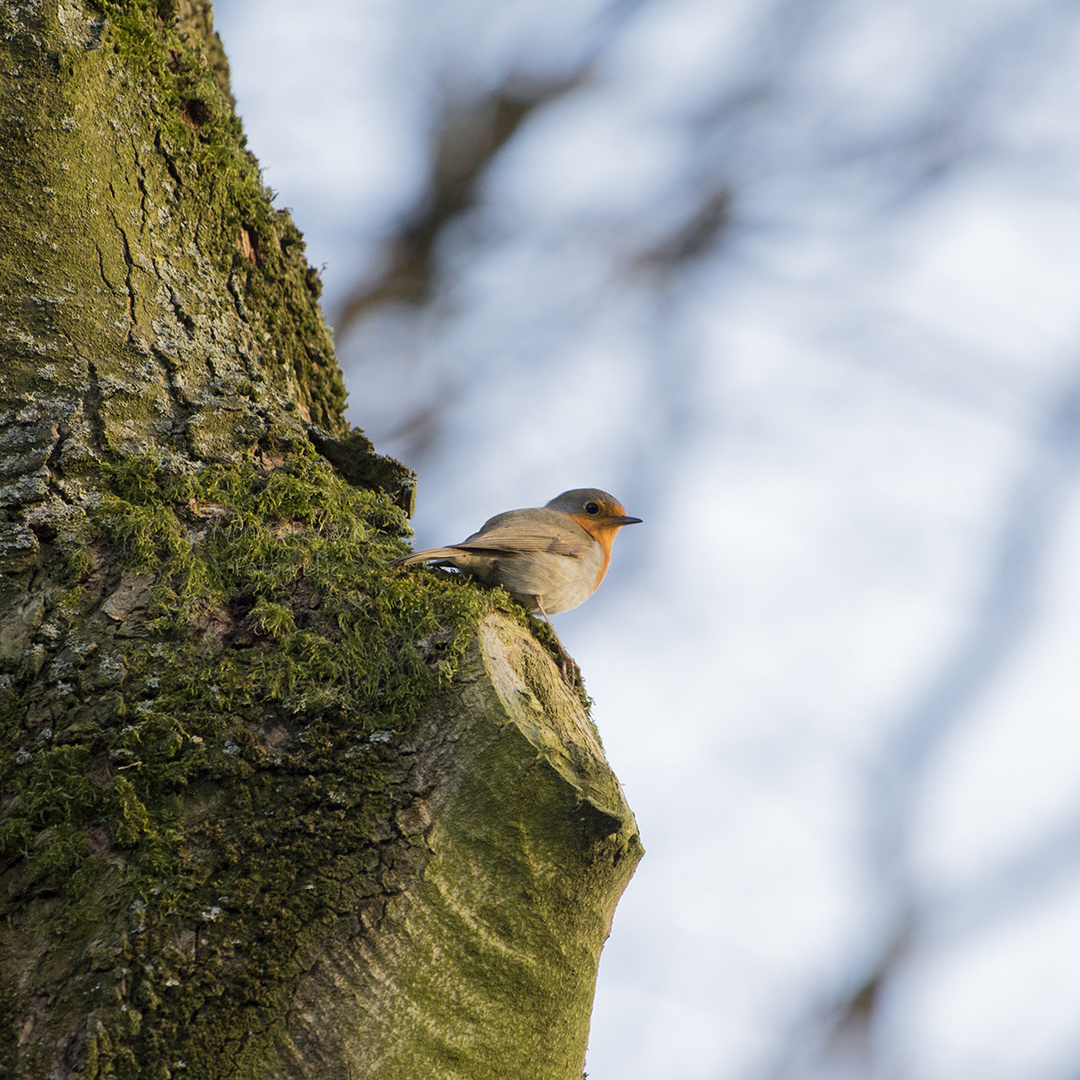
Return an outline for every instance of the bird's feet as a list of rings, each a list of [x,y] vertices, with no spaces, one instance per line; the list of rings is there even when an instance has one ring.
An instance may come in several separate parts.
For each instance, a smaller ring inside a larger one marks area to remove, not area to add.
[[[559,647],[560,667],[564,682],[572,691],[580,691],[583,687],[583,679],[579,665],[556,638],[557,643]]]
[[[579,693],[583,692],[583,681],[579,665],[564,647],[544,608],[542,601],[539,596],[533,596],[535,610],[539,611],[550,630],[558,651],[561,672],[565,683],[571,690]]]

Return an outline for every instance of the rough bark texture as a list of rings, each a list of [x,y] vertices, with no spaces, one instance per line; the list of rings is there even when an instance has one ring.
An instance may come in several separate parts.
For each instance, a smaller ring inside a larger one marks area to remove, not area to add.
[[[413,478],[343,422],[343,386],[300,236],[286,214],[274,211],[233,113],[225,61],[205,3],[37,1],[0,8],[0,954],[0,1078],[580,1077],[598,956],[616,902],[641,852],[634,823],[581,702],[565,690],[546,648],[546,632],[507,599],[435,572],[388,573],[385,561],[403,551]]]
[[[617,900],[642,854],[634,823],[581,702],[561,683],[548,652],[515,622],[495,613],[481,621],[478,648],[468,655],[455,680],[462,692],[447,696],[402,743],[402,755],[411,762],[407,786],[421,795],[396,822],[406,834],[422,837],[422,875],[409,866],[401,892],[380,909],[380,933],[364,933],[361,917],[340,919],[332,946],[325,948],[301,981],[286,1038],[290,1075],[337,1080],[359,1076],[412,1080],[417,1077],[580,1078],[597,966]]]

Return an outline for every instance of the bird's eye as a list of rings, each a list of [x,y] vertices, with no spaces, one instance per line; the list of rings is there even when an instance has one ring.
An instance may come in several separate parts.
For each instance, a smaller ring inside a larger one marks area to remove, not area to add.
[[[597,515],[600,511],[600,506],[595,502],[589,502],[585,504],[584,510],[590,515]]]

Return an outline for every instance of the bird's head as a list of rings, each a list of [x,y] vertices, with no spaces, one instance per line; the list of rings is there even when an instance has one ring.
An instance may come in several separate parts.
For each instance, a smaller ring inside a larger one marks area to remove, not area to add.
[[[625,525],[640,523],[642,519],[627,515],[621,503],[610,494],[598,489],[574,489],[561,494],[547,503],[546,508],[565,513],[607,548],[618,529]]]

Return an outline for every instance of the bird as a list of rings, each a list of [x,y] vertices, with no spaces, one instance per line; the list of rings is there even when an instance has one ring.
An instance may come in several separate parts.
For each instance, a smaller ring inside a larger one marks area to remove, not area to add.
[[[512,510],[493,516],[477,531],[459,543],[420,551],[393,561],[390,566],[403,566],[424,562],[453,567],[488,587],[501,586],[531,613],[540,615],[550,626],[563,658],[563,674],[569,657],[548,617],[578,607],[595,592],[609,568],[613,540],[621,527],[643,521],[626,513],[622,504],[609,493],[592,487],[565,491],[541,507]]]

